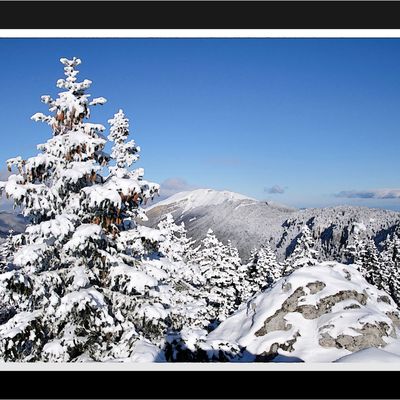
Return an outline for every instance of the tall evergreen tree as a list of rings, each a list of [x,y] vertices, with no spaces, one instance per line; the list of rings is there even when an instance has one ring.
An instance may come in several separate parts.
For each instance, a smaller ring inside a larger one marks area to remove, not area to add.
[[[361,261],[365,272],[365,277],[368,282],[374,285],[380,289],[384,289],[385,285],[384,277],[382,275],[382,260],[380,255],[373,240],[369,239],[366,243],[365,247],[365,251],[363,257]]]
[[[319,255],[318,251],[315,248],[315,241],[312,235],[310,228],[306,225],[304,225],[301,230],[301,232],[297,238],[296,245],[291,255],[285,260],[284,267],[284,275],[287,275],[299,268],[305,266],[311,266],[317,264]]]
[[[399,232],[397,231],[386,238],[381,255],[380,275],[382,283],[381,284],[382,288],[388,292],[396,302],[400,306],[400,241]]]
[[[195,241],[190,240],[187,236],[187,232],[185,228],[185,224],[183,222],[179,225],[175,224],[172,214],[169,213],[159,222],[158,227],[164,238],[160,245],[160,252],[173,261],[183,261],[192,257],[192,250]]]
[[[365,260],[367,255],[367,245],[366,241],[361,236],[359,230],[356,225],[353,225],[352,232],[353,230],[353,236],[350,238],[345,250],[345,255],[349,264],[354,264],[358,271],[360,271],[364,277],[367,275],[367,271],[364,265]]]
[[[251,253],[247,264],[243,267],[246,271],[246,279],[243,291],[245,291],[247,299],[259,291],[269,287],[275,283],[282,275],[282,270],[283,266],[278,262],[275,254],[272,250],[270,246],[267,244],[258,250],[254,248]]]
[[[111,158],[104,151],[106,140],[101,133],[105,131],[104,125],[84,121],[90,118],[90,107],[106,103],[103,97],[91,99],[87,92],[92,82],[86,79],[79,83],[77,67],[82,60],[61,58],[66,78],[57,81],[57,86],[62,90],[54,100],[50,95],[42,96],[42,101],[49,106],[50,115],[38,113],[31,118],[51,126],[52,136],[46,143],[37,146],[41,153],[25,160],[17,157],[7,160],[8,167],[18,170],[0,185],[2,192],[13,199],[15,206],[21,206],[30,223],[25,232],[12,240],[16,247],[10,264],[0,277],[0,359],[5,361],[16,360],[26,361],[49,360],[67,361],[81,359],[103,360],[117,356],[112,352],[119,346],[125,347],[127,354],[132,352],[136,341],[142,337],[131,314],[135,313],[136,296],[143,296],[158,284],[158,280],[146,273],[141,266],[139,260],[118,251],[118,235],[125,229],[124,220],[138,215],[141,203],[154,196],[160,187],[142,179],[142,174],[130,173],[125,169],[135,158],[136,147],[125,143],[127,133],[123,125],[114,124],[111,135],[117,141]],[[102,169],[112,158],[116,159],[116,167],[107,178],[102,176]]]
[[[206,236],[202,241],[202,246],[198,252],[193,262],[199,265],[200,271],[205,281],[203,288],[202,286],[203,295],[206,300],[208,305],[207,309],[210,320],[222,321],[236,309],[239,301],[238,296],[239,291],[237,277],[238,262],[236,251],[219,241],[211,229],[209,229]]]

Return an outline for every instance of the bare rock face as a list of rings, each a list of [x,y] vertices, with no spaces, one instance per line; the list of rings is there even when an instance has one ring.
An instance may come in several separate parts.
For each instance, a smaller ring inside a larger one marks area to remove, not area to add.
[[[240,346],[248,358],[251,353],[254,361],[267,362],[283,356],[308,362],[330,362],[354,352],[369,348],[383,348],[391,343],[399,341],[400,313],[395,304],[386,293],[367,283],[360,273],[351,266],[333,262],[327,262],[314,266],[301,268],[289,276],[281,279],[271,288],[253,297],[232,316],[225,321],[214,331],[208,335],[209,340],[227,340]]]

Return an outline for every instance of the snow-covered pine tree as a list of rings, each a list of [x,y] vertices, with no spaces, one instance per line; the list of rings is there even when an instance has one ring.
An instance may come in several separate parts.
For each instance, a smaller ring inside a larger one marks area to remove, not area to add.
[[[143,167],[132,170],[129,169],[139,158],[140,147],[136,144],[134,140],[128,140],[129,134],[129,121],[121,108],[112,119],[107,120],[110,126],[110,133],[107,138],[113,143],[111,154],[111,158],[116,164],[109,167],[110,173],[106,180],[106,185],[119,187],[121,192],[121,208],[117,210],[117,223],[119,230],[129,229],[132,225],[136,227],[135,219],[139,218],[143,220],[147,220],[144,210],[139,205],[148,201],[149,197],[145,196],[141,196],[139,191],[132,188],[129,191],[129,186],[133,181],[140,182],[142,191],[147,192],[151,197],[159,191],[159,185],[143,181],[144,171]]]
[[[395,270],[390,276],[387,284],[388,288],[387,292],[389,293],[398,306],[400,306],[400,274],[399,270]]]
[[[382,281],[381,284],[382,288],[389,293],[399,306],[400,304],[400,238],[399,231],[395,231],[392,235],[388,235],[383,245],[383,250],[381,254],[380,275]]]
[[[232,282],[235,292],[235,308],[237,308],[242,302],[246,300],[246,296],[241,290],[241,283],[246,279],[246,275],[243,273],[242,266],[242,261],[240,257],[238,249],[232,244],[231,240],[228,240],[226,247],[226,262],[229,266],[229,268],[232,274]]]
[[[182,261],[190,250],[194,242],[187,238],[187,233],[183,222],[179,225],[175,224],[172,214],[168,213],[160,221],[157,226],[165,239],[160,243],[159,249],[161,253],[172,261]]]
[[[275,254],[272,250],[270,246],[266,243],[257,253],[257,262],[252,264],[248,271],[249,271],[249,280],[254,284],[255,292],[256,292],[270,286],[277,280],[281,277],[282,273],[282,267],[278,262]]]
[[[305,266],[309,266],[317,264],[319,255],[318,251],[315,248],[315,241],[312,235],[310,228],[306,225],[304,225],[297,239],[296,245],[293,251],[288,258],[284,261],[284,275],[287,275],[299,268]]]
[[[237,309],[243,300],[242,283],[241,279],[247,277],[241,273],[241,261],[238,251],[229,240],[226,246],[219,241],[210,229],[199,248],[192,252],[189,263],[184,270],[193,276],[197,276],[197,271],[192,269],[199,267],[196,263],[200,265],[200,269],[203,273],[203,281],[196,285],[197,292],[190,290],[186,292],[194,299],[191,304],[187,301],[181,315],[187,314],[189,310],[196,310],[192,318],[185,317],[185,324],[181,324],[182,328],[171,332],[167,336],[165,348],[166,357],[168,361],[200,362],[215,361],[231,361],[239,352],[239,348],[229,343],[217,341],[213,342],[212,349],[206,344],[205,339],[208,329],[216,324]],[[181,276],[180,271],[176,271],[175,277]],[[201,308],[201,300],[206,302]]]
[[[346,247],[344,252],[346,257],[349,264],[354,264],[358,270],[362,273],[365,278],[367,272],[363,264],[366,254],[366,242],[360,235],[360,231],[356,222],[352,227],[353,234]]]
[[[248,259],[248,262],[241,265],[239,269],[239,274],[240,280],[239,285],[241,296],[244,301],[248,300],[252,295],[258,291],[259,287],[255,283],[251,277],[257,269],[257,265],[259,260],[259,251],[257,248],[253,248]]]
[[[111,275],[117,274],[115,282],[118,288],[122,274],[125,278],[125,284],[129,281],[130,290],[123,286],[113,295],[121,306],[121,312],[124,318],[132,322],[137,330],[146,338],[161,347],[165,336],[168,332],[178,332],[184,326],[203,326],[208,324],[208,320],[204,320],[205,301],[199,298],[199,292],[192,284],[201,282],[200,273],[184,263],[184,259],[192,243],[187,237],[184,223],[179,226],[175,224],[171,215],[167,215],[160,223],[157,230],[135,224],[136,219],[148,220],[142,209],[132,209],[129,205],[120,209],[119,213],[121,226],[119,234],[115,239],[117,246],[118,254],[109,260],[116,268],[110,268]],[[139,147],[132,140],[127,142],[129,131],[129,122],[121,109],[109,122],[111,126],[109,138],[114,144],[111,155],[115,162],[115,166],[110,168],[110,181],[133,179],[142,180],[143,172],[141,168],[131,171],[127,169],[138,160]],[[138,276],[128,277],[135,269],[157,280],[157,286],[147,289],[134,287]]]
[[[361,261],[366,274],[365,277],[368,282],[374,285],[380,289],[384,289],[385,284],[384,279],[382,275],[382,260],[380,255],[373,240],[371,239],[366,241],[365,250],[363,257]]]
[[[133,292],[141,296],[158,284],[158,280],[147,274],[130,258],[125,259],[119,255],[115,239],[124,225],[123,218],[137,214],[141,203],[158,192],[159,185],[144,181],[141,177],[120,172],[122,159],[134,149],[129,145],[117,154],[126,154],[117,160],[117,168],[105,179],[101,174],[102,167],[107,165],[110,158],[104,151],[106,141],[102,134],[105,126],[84,121],[90,117],[90,107],[106,102],[101,96],[90,101],[86,92],[92,82],[88,80],[77,82],[79,59],[61,58],[66,78],[57,81],[57,86],[63,90],[55,100],[50,95],[42,96],[42,101],[49,105],[50,115],[36,113],[31,119],[47,123],[51,127],[52,137],[45,143],[38,146],[41,153],[24,161],[20,156],[7,161],[8,168],[16,167],[17,171],[1,184],[1,191],[14,200],[15,206],[22,206],[24,215],[30,217],[30,223],[25,232],[12,240],[18,245],[10,263],[0,277],[0,361],[59,361],[102,360],[129,356],[133,353],[135,344],[141,336],[129,314],[123,312],[124,306],[132,312],[135,298],[119,297]],[[127,166],[132,158],[126,161]]]
[[[158,249],[161,256],[167,257],[174,267],[174,271],[171,271],[175,278],[183,281],[191,285],[196,288],[200,288],[204,283],[204,279],[197,264],[191,262],[200,246],[194,246],[195,241],[188,238],[184,223],[177,225],[174,221],[172,214],[168,213],[160,221],[157,226],[158,229],[162,236],[159,242]]]
[[[207,309],[210,320],[215,322],[222,321],[236,309],[239,301],[238,296],[239,291],[237,277],[238,262],[236,252],[219,241],[211,229],[209,229],[206,236],[201,243],[201,247],[192,263],[198,264],[205,283],[202,288],[204,298],[208,304]]]

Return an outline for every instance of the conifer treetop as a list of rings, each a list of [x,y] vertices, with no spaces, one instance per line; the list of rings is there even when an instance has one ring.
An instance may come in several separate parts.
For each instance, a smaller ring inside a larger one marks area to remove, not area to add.
[[[129,134],[129,121],[126,117],[122,109],[120,109],[114,116],[113,118],[108,120],[110,126],[110,134],[108,135],[108,139],[114,142],[114,147],[113,145],[111,156],[116,162],[116,167],[112,167],[112,171],[117,174],[120,169],[128,168],[139,159],[140,147],[136,145],[134,140],[127,141]]]

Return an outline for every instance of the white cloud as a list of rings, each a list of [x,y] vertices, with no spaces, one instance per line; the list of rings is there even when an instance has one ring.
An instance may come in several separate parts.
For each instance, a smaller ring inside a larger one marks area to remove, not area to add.
[[[400,189],[372,189],[370,190],[358,190],[342,191],[336,194],[335,193],[335,197],[345,198],[372,199],[396,199],[400,198]]]
[[[283,194],[285,192],[286,188],[287,187],[282,187],[279,185],[275,185],[269,188],[264,188],[264,191],[271,194]]]
[[[154,199],[157,201],[160,201],[177,193],[184,191],[193,190],[197,188],[196,186],[190,184],[184,179],[177,177],[169,178],[163,181],[160,185],[160,197]]]

